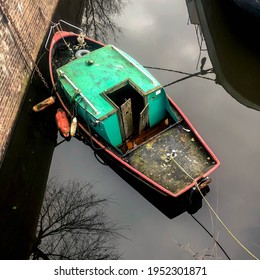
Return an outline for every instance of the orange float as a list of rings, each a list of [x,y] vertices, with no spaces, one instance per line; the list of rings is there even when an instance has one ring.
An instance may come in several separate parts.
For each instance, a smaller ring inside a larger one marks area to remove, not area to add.
[[[65,112],[65,111],[60,108],[57,111],[55,118],[56,118],[56,123],[59,130],[62,136],[64,136],[66,138],[70,136],[70,126],[69,121]]]

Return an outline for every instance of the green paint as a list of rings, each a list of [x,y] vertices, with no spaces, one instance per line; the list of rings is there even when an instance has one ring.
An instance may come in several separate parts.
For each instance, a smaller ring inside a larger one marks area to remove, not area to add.
[[[58,69],[58,74],[60,70],[73,81],[74,84],[100,113],[97,116],[99,119],[111,113],[114,109],[111,103],[110,103],[100,94],[120,84],[126,80],[129,79],[140,88],[144,95],[160,85],[159,82],[154,79],[150,73],[131,57],[122,51],[117,49],[110,45],[104,47],[94,51],[87,55],[73,61],[65,65]],[[71,99],[76,94],[74,89],[65,78],[60,77],[59,79],[63,86],[70,96]],[[93,110],[88,105],[87,110],[90,114],[93,114]],[[89,63],[90,60],[94,63]]]
[[[148,95],[149,115],[149,121],[150,127],[154,126],[155,125],[164,118],[166,113],[165,106],[165,92],[160,89],[159,89],[154,92]]]
[[[90,124],[95,131],[109,143],[116,147],[121,146],[123,138],[121,134],[123,129],[120,125],[119,117],[121,113],[120,108],[121,105],[115,104],[110,98],[112,92],[114,92],[114,98],[119,102],[124,101],[126,94],[125,90],[118,90],[128,85],[133,88],[133,91],[137,91],[148,104],[148,112],[149,126],[151,127],[155,125],[165,117],[167,100],[164,90],[158,81],[142,66],[134,59],[124,52],[110,45],[107,45],[73,61],[63,66],[57,70],[59,77],[60,86],[64,91],[68,99],[74,104],[77,109],[77,113]],[[141,102],[136,101],[137,95],[126,98],[132,98],[132,102]],[[144,108],[139,108],[140,112]],[[134,115],[138,116],[136,111]]]
[[[103,123],[107,133],[107,141],[111,143],[114,146],[118,146],[122,144],[122,138],[120,129],[119,120],[117,115],[116,113],[111,115],[106,119],[105,119]]]

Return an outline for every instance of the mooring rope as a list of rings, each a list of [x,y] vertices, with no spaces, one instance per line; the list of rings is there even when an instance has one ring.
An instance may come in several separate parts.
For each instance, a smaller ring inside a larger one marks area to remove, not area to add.
[[[164,85],[164,88],[172,85],[181,81],[194,77],[200,78],[213,81],[217,81],[216,80],[208,77],[202,76],[204,75],[212,73],[214,73],[213,70],[213,68],[211,68],[194,73],[193,74],[177,70],[165,68],[149,66],[144,66],[144,68],[156,70],[158,70],[172,72],[184,75],[186,75],[185,77],[178,79],[170,83]]]
[[[211,236],[216,244],[217,244],[222,251],[229,260],[231,260],[229,256],[225,250],[218,241],[217,239],[216,241],[216,239],[202,223],[192,214],[190,214],[195,221]]]
[[[145,68],[153,70],[157,70],[169,72],[172,72],[185,75],[192,75],[194,74],[186,72],[178,70],[177,70],[166,68],[150,66],[142,66]],[[196,77],[209,80],[214,81],[216,80],[208,77],[206,77],[200,75],[204,75],[200,73],[202,72],[198,72],[196,76]],[[207,73],[213,73],[209,71],[214,70],[211,68],[207,70],[204,70],[209,72]],[[201,74],[198,74],[199,73]]]
[[[177,166],[190,178],[196,183],[196,188],[199,192],[203,199],[206,203],[209,208],[221,224],[235,241],[238,243],[241,248],[242,248],[252,257],[257,260],[259,260],[249,249],[245,247],[231,231],[226,225],[215,211],[211,205],[201,191],[199,187],[199,186],[196,181],[175,159],[173,159]]]

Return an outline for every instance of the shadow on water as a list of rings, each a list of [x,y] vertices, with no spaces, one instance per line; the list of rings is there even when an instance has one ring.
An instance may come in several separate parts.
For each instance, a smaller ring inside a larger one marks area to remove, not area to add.
[[[47,178],[57,135],[56,125],[54,121],[54,109],[52,108],[38,114],[34,113],[32,110],[33,105],[46,98],[50,93],[34,78],[32,83],[29,87],[18,119],[15,125],[11,140],[8,147],[5,158],[2,164],[0,172],[0,180],[1,184],[0,193],[1,236],[0,243],[0,252],[1,259],[26,259],[28,256],[29,245],[32,241],[32,237],[36,226],[45,188]]]
[[[48,176],[53,153],[57,140],[57,130],[55,122],[55,117],[56,107],[53,106],[39,113],[35,113],[31,110],[34,105],[50,96],[51,92],[46,89],[41,82],[38,76],[35,74],[27,87],[21,110],[14,126],[13,131],[0,171],[0,226],[1,230],[0,239],[0,259],[28,259],[29,257],[43,198]],[[56,21],[62,18],[74,24],[78,24],[83,12],[83,5],[85,1],[79,1],[75,6],[75,1],[69,0],[64,0],[59,2],[53,21]],[[50,86],[48,70],[47,53],[43,50],[44,42],[42,48],[38,56],[39,66],[44,77]]]

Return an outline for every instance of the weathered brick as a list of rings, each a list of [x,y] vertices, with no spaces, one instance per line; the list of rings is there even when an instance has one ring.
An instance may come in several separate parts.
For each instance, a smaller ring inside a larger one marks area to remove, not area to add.
[[[1,23],[0,28],[0,106],[0,162],[1,164],[12,129],[24,95],[23,89],[24,80],[31,74],[32,68],[31,62],[26,52],[22,46],[13,27],[10,22],[5,23],[2,13],[0,9],[0,19]],[[40,1],[30,0],[9,0],[5,2],[5,8],[8,12],[14,22],[28,49],[35,60],[38,52],[48,28],[51,17],[57,5],[58,0],[44,0]],[[50,18],[47,19],[43,17],[42,12]]]

